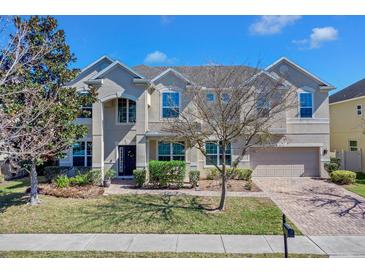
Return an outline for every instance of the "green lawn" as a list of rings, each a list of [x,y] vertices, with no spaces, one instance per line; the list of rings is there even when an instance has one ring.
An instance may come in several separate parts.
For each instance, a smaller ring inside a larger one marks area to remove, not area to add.
[[[284,254],[278,253],[274,253],[270,254],[266,253],[260,254],[235,254],[203,253],[185,253],[163,252],[121,252],[89,251],[76,252],[76,251],[63,252],[55,251],[13,251],[1,252],[0,250],[0,258],[282,258]],[[294,258],[327,258],[328,256],[323,255],[301,254],[289,254],[289,257]]]
[[[218,205],[218,198],[207,198],[188,196],[133,195],[122,195],[104,196],[94,199],[73,199],[57,198],[49,196],[40,196],[41,204],[37,206],[27,205],[28,197],[23,193],[28,185],[26,180],[9,182],[0,186],[0,233],[119,233],[184,233],[233,234],[282,234],[281,223],[281,212],[270,199],[262,198],[228,198],[226,210],[220,213],[207,211],[203,209]],[[295,233],[300,234],[297,228]]]
[[[363,179],[359,180],[356,180],[356,183],[350,185],[346,185],[345,188],[350,191],[355,193],[363,197],[365,197],[365,180]]]

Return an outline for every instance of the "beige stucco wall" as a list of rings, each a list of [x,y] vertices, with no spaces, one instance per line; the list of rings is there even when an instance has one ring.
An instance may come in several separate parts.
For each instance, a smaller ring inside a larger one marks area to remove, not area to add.
[[[182,112],[189,104],[188,98],[185,94],[187,82],[171,72],[166,74],[155,82],[156,91],[151,92],[146,90],[146,86],[133,84],[133,80],[136,76],[120,66],[116,67],[103,76],[103,84],[98,90],[99,101],[93,105],[93,121],[83,121],[89,128],[89,133],[85,138],[93,141],[93,166],[103,166],[107,169],[112,167],[117,170],[118,145],[137,144],[137,167],[146,166],[149,159],[155,159],[157,154],[157,139],[144,136],[147,131],[159,131],[163,126],[164,122],[161,118],[161,93],[166,90],[175,90],[181,93],[181,102]],[[281,128],[286,132],[277,135],[271,145],[281,145],[314,146],[319,148],[322,174],[323,170],[323,163],[329,160],[329,153],[324,155],[323,150],[329,150],[329,118],[328,93],[320,90],[317,82],[289,65],[285,64],[288,68],[284,76],[292,85],[296,92],[302,89],[314,93],[314,119],[298,119],[298,105],[282,114],[273,125],[273,128]],[[132,125],[117,125],[116,120],[117,98],[121,97],[136,100],[137,104],[137,122]],[[200,170],[204,177],[205,173],[205,157],[199,152],[193,152],[187,148],[186,153],[187,171],[191,166]],[[83,81],[89,78],[109,63],[105,61],[89,71],[90,75],[83,75],[74,85],[78,87],[84,86]],[[238,140],[232,144],[232,161],[240,154],[241,147]],[[250,157],[249,152],[240,163],[239,167],[250,167]],[[271,68],[271,72],[280,74],[280,64]],[[151,99],[147,99],[149,93]],[[298,103],[297,96],[295,102]]]
[[[331,151],[349,151],[349,140],[355,140],[358,142],[358,146],[362,151],[362,159],[365,159],[365,136],[364,132],[365,126],[364,116],[358,116],[356,112],[356,106],[361,105],[365,108],[365,98],[360,98],[360,99],[348,101],[330,105],[330,115],[331,123],[330,121],[331,144]],[[365,171],[365,162],[362,160],[362,170]]]

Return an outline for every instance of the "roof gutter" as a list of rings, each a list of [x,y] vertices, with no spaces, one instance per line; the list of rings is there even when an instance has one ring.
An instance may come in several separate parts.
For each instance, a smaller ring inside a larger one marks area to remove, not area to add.
[[[359,99],[363,99],[365,98],[365,94],[364,96],[361,96],[352,98],[339,101],[331,103],[329,103],[329,105],[333,105],[347,102],[354,101]]]

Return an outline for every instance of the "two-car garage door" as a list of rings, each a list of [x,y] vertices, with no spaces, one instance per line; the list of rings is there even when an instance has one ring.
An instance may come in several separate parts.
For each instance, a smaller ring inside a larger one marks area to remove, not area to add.
[[[250,156],[251,167],[254,169],[253,176],[262,177],[319,177],[319,148],[312,147],[300,148],[287,148],[279,147],[277,148],[256,148],[251,151]]]

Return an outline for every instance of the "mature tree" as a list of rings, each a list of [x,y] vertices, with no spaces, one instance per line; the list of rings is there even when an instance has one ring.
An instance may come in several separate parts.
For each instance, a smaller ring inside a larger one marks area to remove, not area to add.
[[[50,158],[62,156],[64,150],[70,146],[75,140],[85,135],[87,129],[81,125],[76,125],[74,121],[80,113],[81,105],[94,102],[96,95],[94,90],[90,90],[90,96],[84,96],[78,93],[75,88],[66,87],[67,83],[76,76],[77,70],[69,69],[69,65],[74,62],[75,58],[65,40],[64,31],[57,28],[57,21],[52,17],[43,17],[33,16],[28,19],[22,19],[18,17],[12,18],[16,29],[15,34],[11,34],[8,45],[0,53],[0,76],[3,80],[0,86],[0,154],[5,154],[8,160],[19,167],[19,163],[29,171],[31,180],[31,204],[38,204],[38,185],[36,165]]]
[[[294,89],[284,83],[284,80],[257,69],[243,71],[238,67],[211,66],[207,74],[201,74],[206,79],[196,79],[195,83],[187,88],[185,101],[189,102],[176,119],[170,119],[163,130],[182,140],[190,147],[196,147],[219,172],[221,180],[221,198],[217,210],[224,210],[225,206],[227,187],[227,183],[232,175],[227,170],[227,166],[231,166],[234,170],[251,147],[256,145],[269,144],[273,133],[270,129],[279,123],[285,122],[285,111],[294,105],[292,99],[294,99],[293,93]],[[207,150],[212,143],[219,146],[220,155],[216,158],[210,159]],[[228,164],[226,154],[231,145],[238,156]],[[209,81],[211,88],[205,88],[196,83]]]

